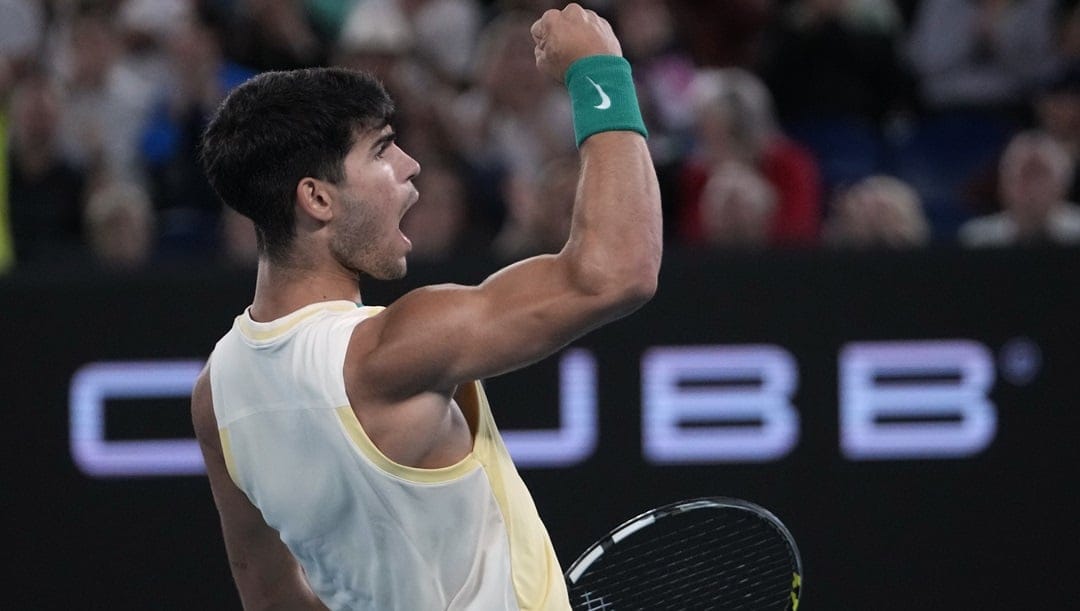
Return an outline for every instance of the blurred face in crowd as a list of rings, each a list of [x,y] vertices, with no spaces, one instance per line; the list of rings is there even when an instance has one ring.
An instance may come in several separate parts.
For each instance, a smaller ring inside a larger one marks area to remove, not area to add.
[[[737,144],[732,136],[730,114],[722,107],[717,105],[712,107],[699,109],[696,114],[695,126],[697,130],[697,136],[704,150],[705,156],[710,163],[719,163],[737,156],[735,148]]]
[[[923,245],[929,240],[929,225],[924,216],[918,196],[910,187],[891,177],[876,176],[864,179],[843,193],[837,200],[831,226],[834,238],[844,245],[859,247],[907,247]]]
[[[79,86],[91,88],[99,87],[104,84],[118,51],[118,38],[117,33],[106,18],[98,16],[82,16],[73,22],[69,47],[69,55],[72,66],[71,79]]]
[[[778,132],[773,114],[771,94],[759,77],[744,68],[699,69],[690,86],[690,95],[695,120],[696,136],[703,147],[705,156],[712,164],[734,158],[749,163],[755,163],[760,157],[768,144]]]
[[[776,195],[766,181],[752,169],[739,163],[731,162],[722,165],[713,172],[706,185],[702,201],[702,216],[705,227],[707,241],[711,246],[728,247],[758,247],[767,244],[768,231],[774,212]]]
[[[118,208],[101,231],[105,236],[98,240],[98,253],[101,259],[109,265],[124,268],[135,268],[145,263],[149,256],[152,243],[152,227],[142,215],[128,208]]]
[[[1001,174],[1001,194],[1004,207],[1018,225],[1023,233],[1036,233],[1044,226],[1051,211],[1064,197],[1067,184],[1060,157],[1065,153],[1056,150],[1050,141],[1018,141],[1008,148],[1003,158]]]
[[[202,25],[193,17],[189,17],[174,28],[168,42],[168,47],[173,64],[186,74],[194,73],[201,74],[208,71],[212,72],[217,67],[220,53],[217,39],[212,30]]]
[[[482,47],[480,81],[497,103],[517,112],[526,112],[544,100],[544,94],[550,87],[546,78],[535,66],[536,60],[530,30],[531,22],[512,16],[493,24],[486,33],[489,38]]]
[[[88,235],[96,260],[108,267],[132,269],[145,264],[150,258],[153,248],[154,220],[149,199],[143,190],[133,185],[122,183],[108,183],[93,193],[88,202],[86,211]]]
[[[16,89],[12,102],[12,133],[14,142],[21,150],[30,147],[36,148],[48,145],[54,138],[59,117],[59,103],[55,90],[44,77],[36,77],[27,80]]]
[[[626,54],[631,57],[648,57],[664,50],[674,36],[674,21],[665,0],[626,0],[615,3],[615,18],[619,28],[621,43]]]

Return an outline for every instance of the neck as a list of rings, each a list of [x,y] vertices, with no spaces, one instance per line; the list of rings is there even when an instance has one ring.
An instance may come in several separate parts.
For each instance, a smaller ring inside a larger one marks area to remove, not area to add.
[[[250,314],[255,321],[266,322],[279,318],[313,303],[338,300],[345,300],[360,303],[361,298],[357,276],[340,269],[324,270],[274,263],[260,256],[255,293]]]

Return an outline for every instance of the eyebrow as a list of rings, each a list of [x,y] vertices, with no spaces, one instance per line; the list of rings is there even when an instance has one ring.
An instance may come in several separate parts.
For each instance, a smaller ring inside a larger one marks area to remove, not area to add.
[[[393,130],[391,130],[375,140],[371,147],[372,150],[380,150],[396,139],[397,135]]]

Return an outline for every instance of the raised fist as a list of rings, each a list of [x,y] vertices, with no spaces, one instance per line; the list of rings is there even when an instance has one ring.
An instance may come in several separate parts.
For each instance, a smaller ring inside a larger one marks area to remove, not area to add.
[[[622,55],[620,43],[615,36],[609,23],[593,11],[585,9],[576,3],[571,3],[561,10],[553,9],[547,10],[530,28],[536,46],[534,50],[538,69],[561,82],[569,66],[578,59],[592,55]]]

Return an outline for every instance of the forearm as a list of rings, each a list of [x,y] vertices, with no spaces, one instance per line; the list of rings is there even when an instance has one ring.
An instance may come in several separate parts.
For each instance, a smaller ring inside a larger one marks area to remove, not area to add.
[[[611,131],[592,135],[583,142],[581,148],[581,176],[569,242],[560,256],[568,258],[578,282],[589,290],[641,293],[647,298],[654,291],[662,253],[662,227],[659,188],[654,167],[644,138],[637,133],[626,131]]]

